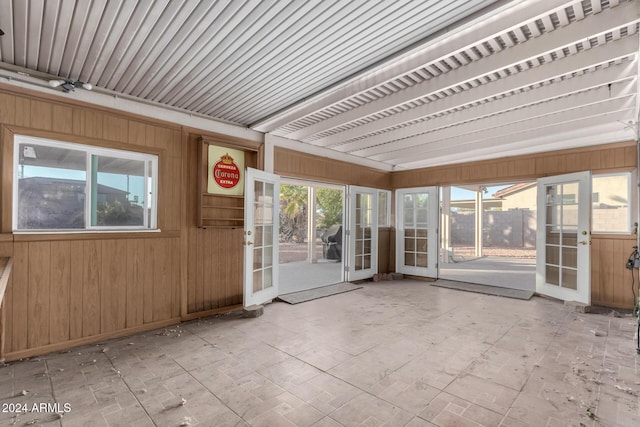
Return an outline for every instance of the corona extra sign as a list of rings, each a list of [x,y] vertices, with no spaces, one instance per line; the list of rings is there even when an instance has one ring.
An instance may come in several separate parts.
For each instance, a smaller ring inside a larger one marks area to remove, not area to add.
[[[222,147],[209,146],[208,159],[208,183],[207,192],[215,194],[242,195],[244,188],[243,172],[244,166],[244,152]]]

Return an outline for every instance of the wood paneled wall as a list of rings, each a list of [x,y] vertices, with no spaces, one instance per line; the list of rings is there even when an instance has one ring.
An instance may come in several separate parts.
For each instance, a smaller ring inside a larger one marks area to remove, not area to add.
[[[633,279],[631,270],[625,268],[626,262],[636,243],[635,236],[616,236],[592,235],[591,258],[591,292],[592,304],[618,308],[632,308],[634,303],[631,285],[633,280],[637,296],[638,281]],[[633,274],[637,276],[637,271]]]
[[[286,177],[299,178],[331,183],[355,185],[383,189],[391,189],[391,177],[389,173],[358,165],[286,149],[279,147],[275,147],[274,154],[274,173]]]
[[[392,173],[392,188],[406,188],[422,186],[511,182],[589,170],[595,173],[602,173],[620,171],[630,171],[636,169],[636,142],[628,142],[538,154],[459,164]],[[632,308],[635,302],[631,290],[631,272],[625,268],[625,263],[636,242],[636,235],[593,235],[591,250],[591,290],[592,304],[620,308]]]
[[[186,308],[187,318],[214,312],[218,309],[243,304],[243,262],[244,252],[242,244],[244,235],[244,228],[197,228],[198,197],[197,190],[202,168],[198,163],[198,151],[202,146],[200,139],[201,133],[189,133],[184,136],[186,141],[185,176],[186,212],[183,227],[186,238],[185,246],[186,260]],[[209,134],[206,138],[208,143],[241,148],[258,148],[255,144],[243,144],[242,141]],[[256,159],[249,161],[246,166],[257,167],[257,152]]]
[[[0,112],[2,185],[0,197],[2,213],[0,253],[14,257],[14,266],[4,303],[6,356],[9,360],[69,347],[74,345],[175,323],[180,320],[180,261],[182,146],[180,127],[77,103],[70,99],[67,104],[60,99],[0,85]],[[63,141],[155,154],[159,156],[158,222],[161,232],[130,233],[50,234],[11,234],[13,159],[13,137],[15,133]]]
[[[630,171],[636,168],[636,146],[634,142],[628,142],[590,147],[579,149],[565,150],[492,160],[464,163],[406,171],[392,172],[391,180],[393,189],[426,186],[434,186],[463,184],[511,182],[582,171],[604,172],[620,170]]]

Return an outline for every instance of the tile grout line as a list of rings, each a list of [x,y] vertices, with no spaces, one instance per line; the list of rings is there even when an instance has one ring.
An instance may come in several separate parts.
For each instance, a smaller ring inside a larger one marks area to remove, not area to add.
[[[113,370],[118,376],[140,406],[140,407],[145,413],[153,425],[157,426],[156,422],[152,418],[145,406],[140,400],[137,395],[131,387],[126,378],[120,372],[116,367],[108,353],[103,351],[103,353],[111,365]],[[148,341],[145,336],[145,341],[149,342]]]
[[[572,312],[568,312],[561,321],[558,322],[558,326],[541,357],[534,365],[533,369],[532,369],[522,387],[518,390],[518,394],[503,417],[502,423],[509,414],[513,408],[514,404],[520,396],[525,386],[529,381],[533,375],[537,368],[539,368],[539,362],[542,360],[557,337],[559,332],[564,324],[567,324],[567,320],[570,316]]]

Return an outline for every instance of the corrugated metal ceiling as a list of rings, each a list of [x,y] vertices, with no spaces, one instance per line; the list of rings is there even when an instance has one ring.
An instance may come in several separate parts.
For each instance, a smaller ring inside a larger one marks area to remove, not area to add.
[[[379,165],[383,168],[413,168],[632,139],[627,122],[638,119],[638,67],[640,0],[291,0],[138,0],[0,0],[0,27],[7,35],[0,37],[0,67],[88,82],[111,94],[121,94],[244,126],[295,142],[298,150],[328,149],[352,161]]]
[[[57,76],[91,83],[99,87],[242,124],[249,125],[362,70],[419,41],[450,24],[490,4],[496,0],[349,0],[327,1],[241,0],[200,1],[192,0],[1,0],[0,27],[8,34],[0,40],[0,61]]]

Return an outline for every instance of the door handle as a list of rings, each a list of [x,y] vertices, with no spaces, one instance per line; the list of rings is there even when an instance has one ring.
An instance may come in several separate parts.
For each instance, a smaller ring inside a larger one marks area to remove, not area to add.
[[[590,245],[591,243],[591,241],[590,241],[582,240],[584,241],[580,241],[579,244],[584,245]]]
[[[243,241],[243,245],[249,246],[253,244],[253,242],[249,241]]]

